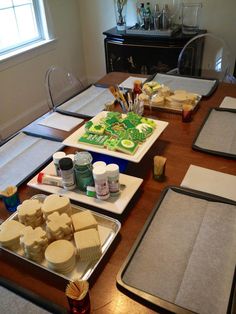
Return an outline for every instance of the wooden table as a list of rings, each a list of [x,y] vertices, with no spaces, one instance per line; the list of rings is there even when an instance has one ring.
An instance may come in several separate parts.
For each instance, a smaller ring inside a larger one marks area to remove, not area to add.
[[[145,115],[149,117],[155,117],[161,120],[168,121],[169,125],[147,153],[139,164],[129,163],[126,173],[145,179],[141,188],[121,219],[122,225],[120,233],[120,238],[111,254],[104,265],[99,272],[96,279],[92,284],[90,292],[92,313],[154,313],[153,311],[134,301],[119,291],[116,286],[116,275],[129,252],[136,238],[149,215],[159,198],[161,192],[166,186],[173,185],[179,186],[186,173],[187,169],[191,164],[234,175],[236,175],[236,164],[234,160],[208,154],[192,150],[191,145],[196,134],[210,108],[219,106],[225,96],[229,96],[236,97],[236,86],[228,84],[222,83],[210,98],[201,100],[199,109],[195,112],[192,123],[182,123],[181,119],[181,115],[172,113],[163,112],[156,110],[146,110]],[[1,250],[0,271],[2,277],[10,280],[18,285],[30,290],[42,297],[64,307],[67,307],[67,301],[64,292],[67,282],[63,279],[47,272],[10,254]],[[152,175],[153,165],[153,157],[156,155],[162,155],[167,158],[166,171],[166,180],[161,183],[154,180]],[[112,72],[107,75],[98,82],[102,84],[116,84],[121,82],[130,75],[126,73],[118,73]],[[40,192],[23,184],[19,189],[21,201],[30,197]],[[9,216],[1,201],[0,206],[0,218],[6,219]],[[49,132],[60,133],[60,136],[66,137],[69,133],[55,130]],[[73,148],[66,148],[66,152],[74,152]],[[31,124],[31,130],[35,126]]]

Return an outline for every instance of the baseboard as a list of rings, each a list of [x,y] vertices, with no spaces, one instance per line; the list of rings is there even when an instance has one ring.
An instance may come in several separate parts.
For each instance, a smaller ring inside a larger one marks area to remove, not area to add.
[[[0,129],[0,136],[4,139],[5,139],[21,129],[36,119],[41,116],[48,111],[48,106],[46,102],[45,101],[43,102],[38,104],[31,107],[25,111],[12,117],[12,119],[8,120],[4,123],[1,124]]]

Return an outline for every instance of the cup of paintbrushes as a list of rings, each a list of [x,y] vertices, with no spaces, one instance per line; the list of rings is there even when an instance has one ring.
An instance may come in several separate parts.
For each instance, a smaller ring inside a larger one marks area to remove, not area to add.
[[[17,187],[15,186],[8,186],[4,191],[0,191],[0,197],[1,197],[6,208],[9,212],[14,212],[17,210],[17,206],[20,204],[20,200],[18,194]]]
[[[70,309],[70,313],[79,314],[89,314],[90,312],[90,305],[89,288],[89,284],[87,281],[79,280],[75,280],[74,282],[70,282],[67,286],[65,291],[69,305]]]

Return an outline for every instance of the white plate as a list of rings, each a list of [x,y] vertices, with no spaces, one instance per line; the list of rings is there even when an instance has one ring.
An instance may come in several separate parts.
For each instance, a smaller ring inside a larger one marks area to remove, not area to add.
[[[113,213],[118,214],[122,214],[122,213],[135,193],[138,189],[143,181],[143,179],[123,174],[120,174],[120,178],[121,190],[119,196],[111,197],[106,200],[101,200],[92,197],[88,197],[85,192],[83,192],[77,189],[72,191],[68,191],[60,187],[42,184],[37,183],[37,175],[30,180],[27,184],[29,186],[50,193],[68,196],[71,200],[77,201],[81,203],[90,205]],[[40,172],[48,174],[55,174],[55,168],[53,162],[52,162]]]
[[[102,148],[95,146],[78,142],[78,140],[85,132],[85,127],[84,125],[76,131],[63,141],[63,144],[69,146],[79,148],[81,149],[108,155],[127,160],[138,163],[143,157],[152,145],[161,134],[167,126],[168,122],[157,120],[153,120],[157,125],[153,133],[145,142],[141,144],[137,150],[134,155],[131,155],[116,151],[112,151],[105,148]],[[107,115],[107,111],[103,111],[90,120],[94,122],[94,123],[99,122],[101,118],[105,117]]]

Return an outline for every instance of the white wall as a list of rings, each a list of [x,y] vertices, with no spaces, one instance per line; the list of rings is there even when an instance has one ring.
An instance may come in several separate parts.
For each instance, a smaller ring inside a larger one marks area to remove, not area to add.
[[[5,137],[21,128],[35,119],[44,113],[48,110],[44,82],[46,70],[52,65],[58,65],[72,71],[83,80],[86,80],[85,66],[82,45],[80,23],[78,15],[78,0],[47,0],[46,3],[48,5],[53,22],[54,30],[57,40],[55,44],[51,45],[50,51],[44,52],[36,56],[32,56],[27,60],[23,62],[17,63],[3,70],[0,63],[0,135]]]
[[[0,135],[6,137],[29,123],[48,110],[44,82],[45,73],[49,66],[53,64],[62,66],[72,71],[85,82],[94,82],[101,77],[106,74],[105,65],[104,42],[104,36],[102,33],[115,25],[115,17],[114,13],[113,0],[44,0],[49,7],[57,40],[56,44],[51,46],[50,51],[44,52],[37,56],[31,57],[26,61],[17,63],[10,67],[2,70],[0,63]],[[231,51],[231,68],[233,70],[236,53],[235,24],[236,0],[202,0],[203,5],[203,9],[201,21],[201,27],[221,36],[225,39],[229,46]],[[128,0],[128,11],[127,25],[134,25],[136,18],[135,10],[136,0]],[[159,0],[158,3],[162,4],[167,1],[170,3],[177,0]],[[153,5],[157,0],[152,0]]]
[[[115,17],[114,13],[113,0],[78,0],[80,9],[83,35],[84,53],[85,51],[87,77],[89,81],[94,81],[105,74],[105,67],[104,46],[103,42],[104,38],[103,32],[115,26]],[[233,71],[236,54],[236,36],[235,38],[236,22],[235,16],[236,8],[236,0],[204,0],[200,1],[192,0],[185,0],[184,3],[193,2],[202,2],[203,6],[200,27],[205,29],[223,38],[226,42],[231,52],[231,71]],[[127,25],[132,25],[136,22],[135,13],[136,0],[128,0],[128,6],[127,11],[128,15],[127,20]],[[162,8],[164,3],[169,3],[170,5],[178,2],[175,0],[150,0],[152,7],[157,2]],[[138,0],[141,2],[148,2],[146,1]],[[181,1],[179,0],[180,6]]]

